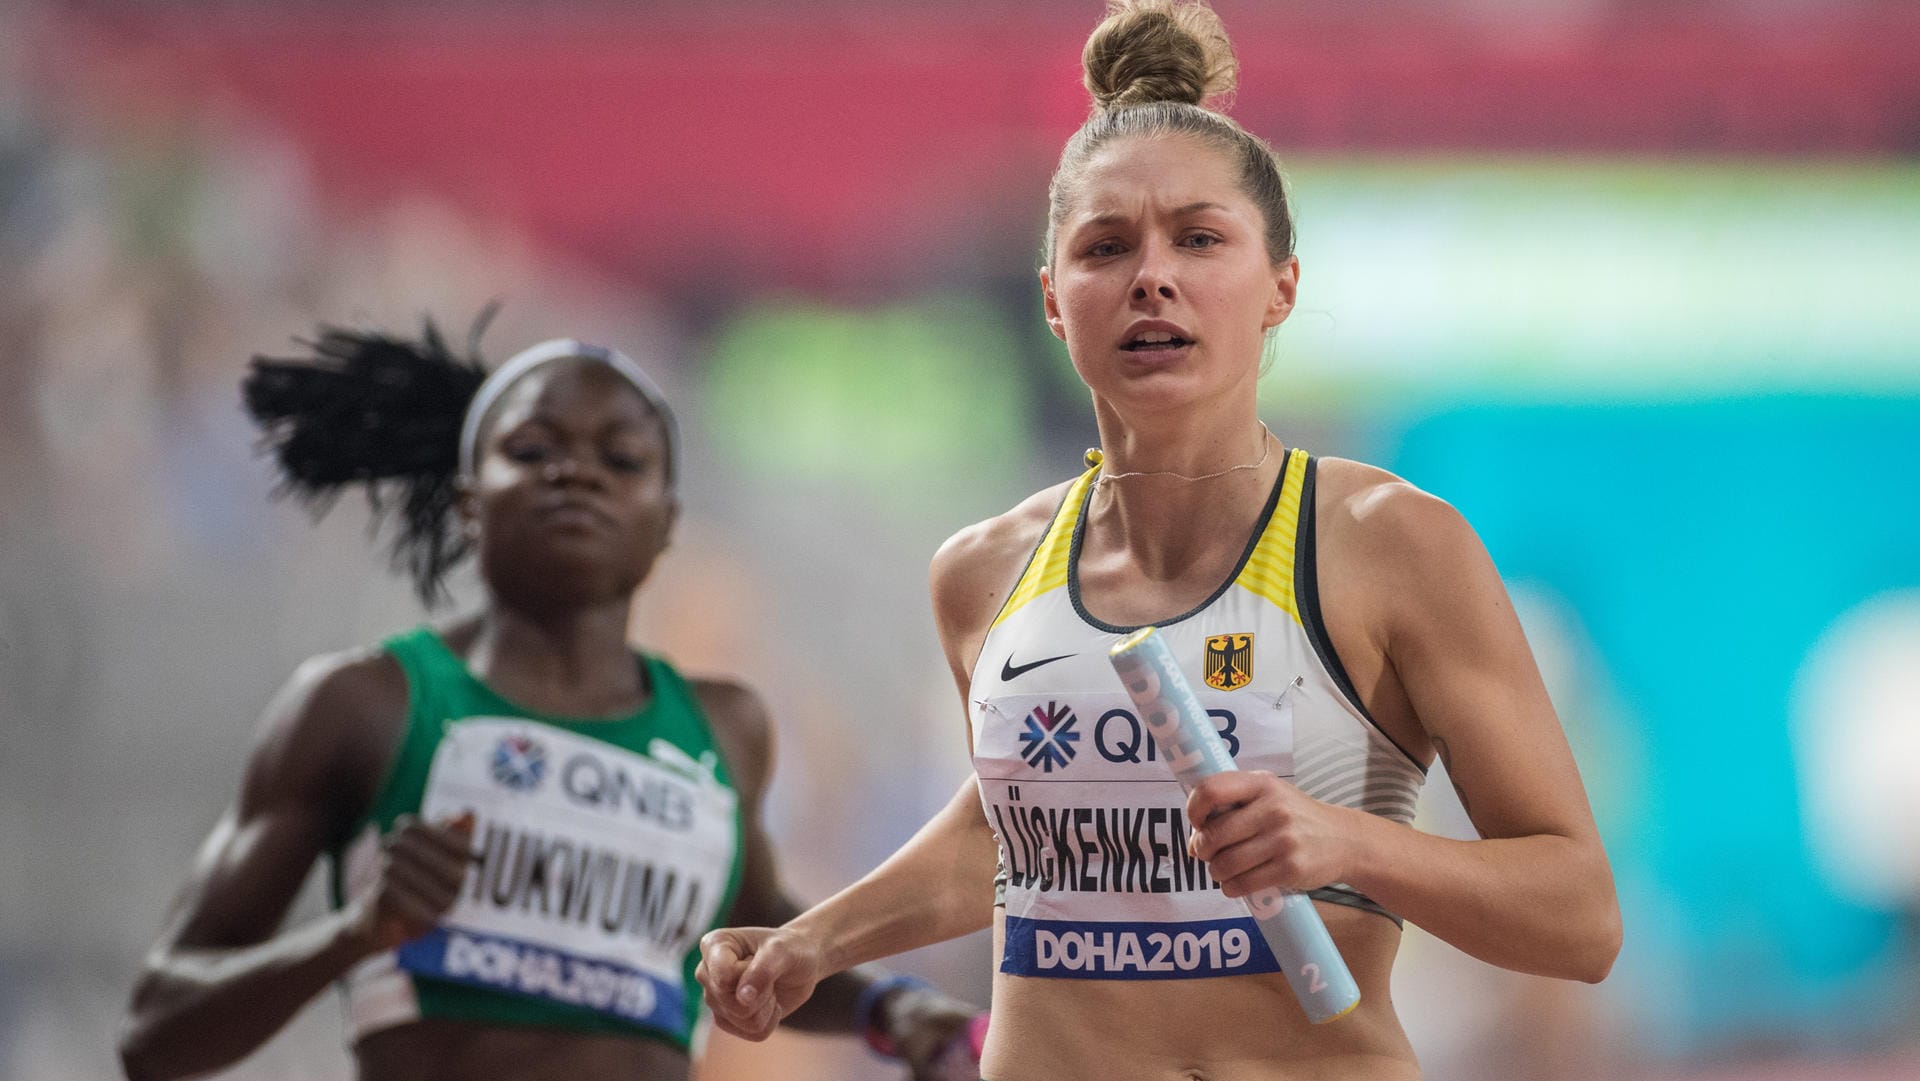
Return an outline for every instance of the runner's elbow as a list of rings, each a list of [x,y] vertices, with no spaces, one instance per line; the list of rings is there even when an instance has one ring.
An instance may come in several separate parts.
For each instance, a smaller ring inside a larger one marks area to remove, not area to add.
[[[1617,903],[1608,903],[1593,935],[1588,961],[1578,978],[1584,982],[1597,984],[1608,976],[1623,945],[1624,931]]]
[[[1617,905],[1609,898],[1604,908],[1574,925],[1579,928],[1578,937],[1564,947],[1562,967],[1551,975],[1597,985],[1609,975],[1622,946],[1623,930]]]
[[[148,968],[136,984],[116,1042],[116,1050],[123,1074],[130,1081],[173,1081],[193,1075],[197,1071],[181,1066],[178,1054],[169,1052],[170,1039],[165,980],[158,972]]]
[[[164,1073],[132,1044],[123,1041],[119,1049],[119,1057],[122,1073],[128,1081],[171,1081]]]
[[[1562,969],[1553,975],[1592,984],[1600,983],[1609,975],[1622,947],[1624,934],[1616,889],[1603,851],[1595,844],[1586,850],[1575,885],[1561,895],[1555,907],[1563,916],[1556,922],[1562,936]]]
[[[117,1052],[122,1072],[128,1081],[172,1081],[176,1075],[167,1071],[156,1052],[150,1026],[136,1011],[129,1016],[120,1033],[117,1043]]]
[[[1548,921],[1535,923],[1523,953],[1495,963],[1534,975],[1593,984],[1601,983],[1611,972],[1622,946],[1623,932],[1618,906],[1609,893],[1604,904],[1556,909],[1561,915]]]

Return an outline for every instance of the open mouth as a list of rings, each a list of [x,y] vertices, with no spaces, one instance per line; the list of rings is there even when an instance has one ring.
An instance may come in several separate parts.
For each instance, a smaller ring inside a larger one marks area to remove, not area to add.
[[[1191,344],[1191,341],[1178,335],[1162,331],[1150,331],[1135,336],[1121,346],[1124,350],[1137,353],[1167,352],[1179,349]]]

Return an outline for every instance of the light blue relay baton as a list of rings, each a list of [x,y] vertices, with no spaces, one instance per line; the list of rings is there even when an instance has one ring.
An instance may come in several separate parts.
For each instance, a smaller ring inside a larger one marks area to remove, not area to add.
[[[1183,789],[1190,793],[1203,778],[1238,768],[1162,638],[1151,625],[1130,635],[1111,649],[1111,660],[1141,717]],[[1243,898],[1311,1023],[1320,1024],[1342,1016],[1359,1004],[1359,989],[1311,900],[1304,894],[1272,888]]]

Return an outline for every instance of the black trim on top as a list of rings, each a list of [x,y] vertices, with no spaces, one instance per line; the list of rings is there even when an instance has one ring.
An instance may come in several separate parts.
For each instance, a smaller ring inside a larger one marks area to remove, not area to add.
[[[1115,634],[1130,634],[1146,626],[1165,627],[1182,622],[1197,615],[1217,601],[1239,578],[1265,532],[1279,501],[1294,451],[1283,448],[1281,467],[1271,493],[1242,553],[1224,582],[1211,594],[1192,609],[1171,619],[1132,626],[1118,626],[1104,622],[1090,614],[1083,604],[1079,585],[1078,566],[1091,499],[1098,483],[1088,485],[1073,534],[1069,554],[1067,586],[1071,602],[1076,612],[1085,622],[1099,630]]]
[[[1390,919],[1397,926],[1404,928],[1404,920],[1386,909],[1370,898],[1356,890],[1335,886],[1329,886],[1309,891],[1308,895],[1312,900],[1354,908]]]
[[[1325,626],[1317,588],[1316,492],[1317,458],[1309,455],[1305,468],[1294,560],[1294,582],[1296,605],[1302,625],[1315,652],[1337,687],[1366,722],[1385,738],[1426,776],[1428,770],[1373,718],[1340,660]]]

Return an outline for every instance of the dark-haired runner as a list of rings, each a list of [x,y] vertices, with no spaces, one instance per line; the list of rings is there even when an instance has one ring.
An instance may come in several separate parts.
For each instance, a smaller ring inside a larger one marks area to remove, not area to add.
[[[263,1043],[327,985],[342,984],[358,1075],[368,1081],[678,1080],[686,1077],[701,995],[692,975],[700,934],[721,922],[778,923],[798,911],[781,889],[759,810],[773,761],[767,709],[751,690],[725,679],[686,679],[658,657],[634,652],[625,639],[633,596],[666,545],[677,513],[674,417],[649,378],[621,353],[564,340],[522,352],[489,377],[476,361],[456,359],[430,326],[421,342],[328,329],[307,358],[256,361],[244,390],[292,491],[321,507],[356,484],[402,524],[394,555],[429,600],[461,557],[476,554],[486,599],[477,613],[304,664],[267,710],[237,799],[209,836],[136,986],[120,1053],[132,1081],[188,1077],[230,1065]],[[964,1030],[973,1010],[897,978],[852,974],[826,984],[796,1026],[821,1032],[862,1028],[869,1041],[900,1053],[920,1078]],[[301,927],[281,927],[291,901],[321,855],[331,858],[332,914]]]

